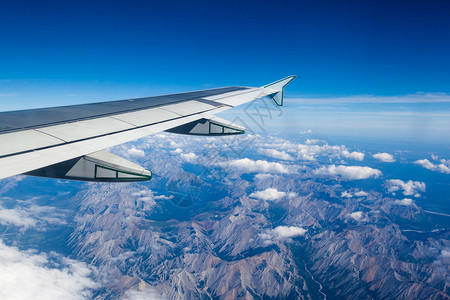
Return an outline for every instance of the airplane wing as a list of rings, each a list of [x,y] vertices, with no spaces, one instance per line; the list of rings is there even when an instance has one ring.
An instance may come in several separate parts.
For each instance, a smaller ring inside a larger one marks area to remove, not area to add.
[[[151,172],[136,164],[102,150],[152,134],[163,131],[186,134],[205,135],[227,135],[244,133],[244,128],[213,116],[214,115],[238,105],[266,96],[271,97],[278,106],[283,104],[283,88],[296,77],[290,76],[274,83],[257,88],[245,87],[230,87],[152,97],[69,106],[6,112],[0,112],[0,179],[20,174],[56,178],[90,181],[104,181],[109,182],[122,181],[139,181],[151,179]]]

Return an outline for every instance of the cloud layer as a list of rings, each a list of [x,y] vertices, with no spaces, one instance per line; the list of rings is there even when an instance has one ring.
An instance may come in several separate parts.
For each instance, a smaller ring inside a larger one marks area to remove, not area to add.
[[[425,168],[434,171],[436,171],[447,174],[450,174],[450,160],[441,159],[440,162],[435,164],[430,161],[427,159],[421,159],[423,160],[419,160],[415,161],[415,163],[420,165]]]
[[[394,203],[395,204],[397,205],[408,206],[413,204],[413,200],[409,198],[405,198],[401,200],[395,200]]]
[[[289,198],[294,198],[297,194],[292,192],[288,193],[280,191],[274,188],[268,188],[268,189],[261,191],[257,191],[250,194],[249,197],[251,197],[259,199],[271,201],[278,200],[286,196]]]
[[[238,159],[225,162],[219,163],[220,166],[225,167],[231,167],[236,169],[244,173],[290,173],[287,167],[279,163],[275,162],[269,162],[262,160],[253,160],[246,158]]]
[[[424,182],[414,181],[410,180],[406,182],[403,181],[398,179],[394,179],[390,180],[386,180],[386,186],[388,190],[389,193],[394,193],[398,191],[402,191],[405,196],[411,195],[415,195],[417,197],[421,195],[417,193],[419,192],[425,192],[426,188],[426,186]]]
[[[39,254],[32,251],[21,251],[15,247],[8,247],[0,239],[0,299],[32,299],[41,300],[66,299],[70,300],[89,299],[92,297],[92,289],[100,287],[90,277],[92,270],[84,263],[68,259],[58,255],[54,254],[50,256],[46,254]]]
[[[359,221],[363,219],[363,215],[362,211],[359,211],[351,213],[349,215],[350,219],[351,218],[355,220],[355,221]]]
[[[265,240],[265,244],[271,244],[275,241],[284,240],[290,241],[290,239],[294,237],[303,236],[307,231],[307,230],[301,227],[291,226],[279,226],[271,230],[267,230],[265,233],[259,234],[260,237]]]
[[[266,149],[260,148],[259,150],[258,148],[258,153],[263,154],[267,156],[283,160],[294,160],[294,158],[289,154],[284,151],[280,151],[273,149]]]
[[[40,206],[32,204],[30,205],[23,204],[23,205],[19,207],[9,208],[4,208],[0,203],[0,224],[5,225],[9,225],[13,226],[20,227],[25,230],[29,228],[34,228],[38,230],[46,230],[49,225],[61,225],[66,224],[65,217],[65,213],[53,207],[45,206]]]
[[[388,153],[382,152],[384,153],[377,153],[373,155],[374,158],[379,160],[383,162],[395,162],[394,156]]]
[[[368,167],[354,166],[345,166],[341,165],[337,166],[333,164],[328,166],[323,166],[315,170],[314,169],[314,173],[318,175],[331,176],[341,176],[343,179],[354,180],[372,178],[376,178],[383,174],[380,170]]]

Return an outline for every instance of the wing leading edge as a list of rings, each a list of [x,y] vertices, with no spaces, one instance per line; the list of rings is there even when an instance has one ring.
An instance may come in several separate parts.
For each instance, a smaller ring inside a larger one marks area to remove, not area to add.
[[[218,113],[247,102],[266,96],[272,98],[277,105],[282,105],[284,87],[296,77],[291,76],[260,88],[242,87],[232,87],[169,95],[89,104],[8,112],[0,112],[0,179],[20,174],[48,177],[95,181],[138,181],[151,179],[151,172],[122,158],[106,154],[104,149],[162,131],[167,131],[185,134],[208,135],[244,134],[244,128],[213,116]],[[108,175],[96,177],[96,170]]]

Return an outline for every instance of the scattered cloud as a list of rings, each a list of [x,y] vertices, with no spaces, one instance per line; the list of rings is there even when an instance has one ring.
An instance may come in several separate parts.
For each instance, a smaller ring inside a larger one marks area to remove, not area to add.
[[[323,166],[315,170],[314,169],[314,173],[318,175],[331,176],[340,176],[344,179],[353,180],[365,179],[370,178],[376,178],[383,174],[380,170],[368,167],[354,166],[345,166],[341,165],[337,166],[333,164],[328,166]]]
[[[450,159],[448,160],[442,159],[439,161],[440,163],[435,164],[430,161],[427,159],[421,159],[423,160],[418,160],[414,162],[414,163],[418,164],[427,169],[434,171],[436,171],[447,174],[450,174]]]
[[[412,199],[408,198],[405,198],[401,200],[395,200],[393,203],[397,205],[401,205],[406,206],[412,205],[414,203]]]
[[[0,224],[20,227],[24,230],[31,228],[43,231],[47,229],[49,225],[62,225],[66,224],[65,217],[66,217],[65,212],[49,206],[40,206],[32,204],[25,204],[24,202],[23,206],[11,208],[5,208],[0,205]]]
[[[424,182],[414,181],[410,180],[406,182],[403,181],[398,179],[394,179],[390,180],[386,180],[386,186],[388,190],[389,193],[394,193],[398,191],[403,191],[403,195],[407,196],[410,195],[415,195],[416,197],[420,196],[419,191],[424,192],[425,192],[426,188],[426,186]]]
[[[339,159],[344,158],[354,159],[360,161],[364,160],[364,153],[355,151],[351,153],[345,145],[329,145],[326,141],[317,139],[307,139],[304,144],[296,143],[279,138],[274,138],[273,143],[262,143],[258,146],[271,149],[275,149],[280,152],[282,151],[290,155],[299,160],[314,161],[316,160],[318,156],[326,156]]]
[[[256,160],[256,161],[246,158],[242,159],[238,159],[219,163],[220,166],[225,167],[232,167],[237,169],[245,173],[290,173],[287,167],[279,163],[275,162],[269,162],[262,160]]]
[[[165,297],[155,288],[151,287],[148,287],[142,290],[128,290],[124,295],[122,299],[123,300],[160,300],[169,299]]]
[[[141,158],[145,157],[145,152],[143,150],[137,149],[133,147],[134,148],[131,148],[127,150],[127,154],[131,157],[137,158]]]
[[[278,200],[282,198],[287,196],[290,200],[291,199],[298,195],[296,194],[298,193],[290,192],[288,193],[280,191],[274,188],[268,188],[268,189],[261,191],[257,191],[250,194],[249,197],[251,197],[263,200],[270,201]]]
[[[312,133],[312,131],[310,128],[309,130],[301,131],[298,133],[302,135]]]
[[[180,157],[188,162],[190,162],[191,163],[196,161],[198,157],[196,154],[191,152],[192,153],[183,154],[185,153],[180,154]]]
[[[178,148],[170,152],[173,154],[178,154],[182,153],[182,149]]]
[[[305,142],[305,144],[310,145],[324,144],[327,145],[327,142],[323,140],[319,139],[307,139]]]
[[[168,196],[164,195],[157,195],[159,196],[154,196],[154,199],[159,200],[167,200],[172,199],[175,197],[172,195]]]
[[[358,211],[356,212],[350,213],[348,216],[353,219],[357,221],[359,221],[363,219],[363,215],[362,211]]]
[[[373,156],[374,158],[379,160],[383,162],[395,162],[393,155],[383,152],[385,153],[379,153],[373,154]]]
[[[264,244],[271,244],[275,242],[273,241],[284,240],[289,241],[294,237],[303,236],[307,231],[307,230],[301,227],[291,226],[279,226],[274,229],[268,230],[264,233],[259,234],[260,237],[265,240]]]
[[[170,144],[171,147],[175,148],[179,148],[180,147],[179,143],[177,143],[173,141],[171,141]]]
[[[354,194],[354,195],[358,197],[363,197],[368,196],[368,193],[364,191],[359,191]]]
[[[49,254],[37,253],[31,250],[25,251],[21,251],[17,248],[7,246],[0,240],[0,284],[0,299],[37,299],[41,300],[54,299],[92,299],[92,290],[100,286],[90,278],[93,269],[84,263],[69,259],[54,253]]]
[[[341,193],[341,197],[343,197],[350,198],[354,196],[350,193],[346,191],[345,191]]]
[[[19,227],[23,227],[26,229],[30,227],[33,227],[37,225],[37,220],[34,218],[30,217],[28,212],[22,209],[7,209],[1,208],[0,211],[0,224],[5,225],[11,225]]]
[[[278,177],[278,175],[269,174],[265,173],[258,173],[260,174],[256,174],[255,177],[256,180],[262,180],[271,178]]]
[[[364,197],[368,195],[369,194],[363,191],[354,192],[356,193],[352,194],[351,192],[345,191],[341,193],[341,197],[351,198],[355,196],[358,197]]]
[[[360,152],[350,152],[347,150],[343,150],[341,153],[343,157],[352,159],[356,160],[361,161],[364,159],[364,154]]]
[[[153,196],[153,191],[149,190],[142,190],[140,191],[134,192],[133,191],[132,196],[138,197],[141,197],[150,195]]]
[[[258,153],[271,157],[283,160],[294,160],[294,158],[289,154],[284,151],[280,151],[273,149],[267,149],[259,148],[258,151]]]

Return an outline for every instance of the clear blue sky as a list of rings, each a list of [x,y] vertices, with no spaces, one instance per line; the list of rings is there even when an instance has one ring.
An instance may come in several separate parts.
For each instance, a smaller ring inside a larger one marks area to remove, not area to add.
[[[1,0],[0,5],[0,102],[5,103],[45,105],[46,101],[53,105],[60,99],[61,103],[108,100],[231,85],[259,86],[291,74],[302,76],[290,86],[289,95],[327,96],[369,95],[403,95],[419,92],[450,93],[450,1],[379,1],[221,1],[84,1],[35,1]]]

